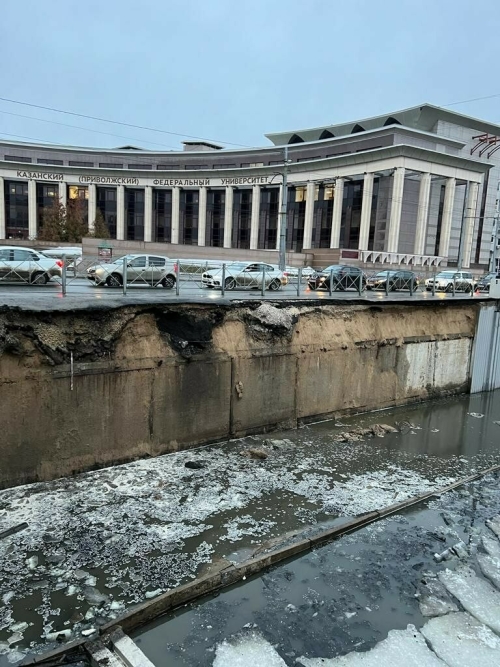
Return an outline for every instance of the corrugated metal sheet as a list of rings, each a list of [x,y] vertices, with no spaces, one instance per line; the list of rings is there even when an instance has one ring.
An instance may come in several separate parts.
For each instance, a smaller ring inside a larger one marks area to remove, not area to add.
[[[500,366],[499,315],[496,304],[489,306],[483,306],[480,312],[474,344],[472,363],[472,370],[471,393],[475,393],[495,389],[500,387]]]

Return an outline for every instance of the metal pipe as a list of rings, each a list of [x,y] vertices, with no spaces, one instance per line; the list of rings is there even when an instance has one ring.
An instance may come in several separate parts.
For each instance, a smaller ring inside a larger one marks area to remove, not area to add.
[[[175,266],[176,284],[176,295],[179,296],[180,290],[180,260],[178,259],[177,258]]]
[[[329,292],[329,297],[333,296],[333,268],[330,272]]]
[[[224,262],[222,265],[221,290],[221,295],[224,296],[225,294],[225,281],[226,265]]]
[[[123,295],[127,295],[127,273],[128,263],[127,257],[123,257],[123,274],[122,287]]]
[[[286,245],[287,223],[287,211],[288,191],[287,187],[288,169],[288,146],[284,146],[284,159],[282,179],[282,198],[280,212],[280,233],[279,256],[279,268],[281,271],[285,271],[286,265]]]
[[[67,290],[67,272],[66,261],[66,257],[65,253],[62,257],[62,264],[63,262],[62,271],[62,292],[63,296],[66,296]]]
[[[261,295],[263,297],[265,297],[265,266],[263,263],[262,268],[262,276]]]
[[[302,276],[302,267],[299,267],[297,277],[297,297],[301,296],[300,295],[301,284]]]

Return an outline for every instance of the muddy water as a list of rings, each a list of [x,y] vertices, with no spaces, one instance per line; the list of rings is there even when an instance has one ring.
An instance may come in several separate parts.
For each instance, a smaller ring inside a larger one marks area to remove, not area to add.
[[[264,437],[253,437],[134,463],[55,481],[0,492],[0,530],[27,520],[29,528],[0,542],[0,591],[9,594],[0,610],[0,665],[11,640],[10,649],[26,653],[48,645],[43,639],[49,631],[71,629],[74,637],[119,615],[121,610],[195,577],[211,560],[222,557],[236,562],[249,556],[263,541],[312,524],[319,526],[392,503],[442,485],[500,461],[500,391],[472,397],[466,396],[342,419],[341,425],[329,420],[273,436],[291,441],[271,453],[266,461],[252,461],[238,454],[249,446],[262,445]],[[334,440],[340,432],[377,422],[396,425],[401,431],[386,437],[339,443]],[[12,625],[23,620],[29,624],[20,638],[13,636]],[[203,469],[187,470],[184,464],[191,460],[202,461]]]

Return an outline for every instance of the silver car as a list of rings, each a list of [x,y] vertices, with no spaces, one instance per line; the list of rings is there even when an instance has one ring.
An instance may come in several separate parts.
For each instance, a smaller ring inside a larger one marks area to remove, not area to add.
[[[234,262],[219,268],[205,272],[202,276],[202,286],[209,288],[221,288],[224,281],[224,289],[228,290],[239,289],[261,289],[264,283],[264,288],[274,291],[281,289],[282,285],[287,283],[286,278],[283,273],[275,266],[263,263]]]
[[[37,285],[43,285],[53,278],[62,278],[62,261],[46,257],[40,252],[33,249],[16,246],[0,246],[0,281],[18,283],[20,282]]]
[[[95,264],[87,268],[87,278],[96,286],[118,287],[123,285],[125,270],[127,284],[156,286],[160,285],[167,289],[172,289],[176,283],[177,267],[174,261],[165,256],[145,254],[130,254],[114,259],[111,263]]]

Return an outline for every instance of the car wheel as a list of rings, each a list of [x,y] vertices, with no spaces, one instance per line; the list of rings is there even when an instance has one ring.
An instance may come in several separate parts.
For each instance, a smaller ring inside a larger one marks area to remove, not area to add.
[[[47,274],[42,272],[35,272],[37,273],[33,273],[30,277],[30,284],[39,285],[44,285],[48,283],[49,278]]]
[[[119,287],[123,285],[122,277],[119,273],[114,273],[107,277],[106,282],[105,284],[109,287]]]
[[[448,284],[445,289],[445,292],[450,293],[453,291],[453,286],[452,284]]]
[[[236,285],[234,278],[230,277],[229,277],[225,279],[224,286],[226,290],[231,290],[235,289]]]
[[[168,275],[161,281],[161,283],[163,288],[167,289],[171,289],[175,286],[176,280],[174,276]]]
[[[393,283],[394,284],[390,284],[390,290],[391,292],[395,292],[397,289],[395,284]]]
[[[272,291],[277,291],[281,289],[282,285],[281,286],[281,281],[277,279],[275,279],[270,283],[269,288]]]
[[[465,293],[469,294],[472,290],[472,286],[468,284],[467,284],[464,291],[465,291]]]

